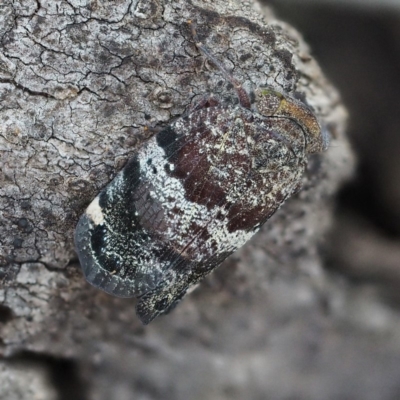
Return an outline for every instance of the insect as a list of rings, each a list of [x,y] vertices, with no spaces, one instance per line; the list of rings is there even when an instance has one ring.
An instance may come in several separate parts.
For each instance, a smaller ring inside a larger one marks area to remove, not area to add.
[[[132,158],[108,186],[104,188],[88,207],[80,219],[75,232],[76,247],[85,277],[93,285],[111,294],[122,297],[138,297],[136,312],[143,323],[147,324],[160,314],[169,312],[185,294],[192,287],[255,234],[287,198],[299,190],[309,154],[322,151],[328,144],[314,113],[302,102],[268,87],[256,90],[254,103],[241,85],[208,50],[199,40],[195,29],[191,23],[192,34],[198,49],[234,85],[240,104],[225,104],[213,96],[205,99],[152,138],[133,154]]]

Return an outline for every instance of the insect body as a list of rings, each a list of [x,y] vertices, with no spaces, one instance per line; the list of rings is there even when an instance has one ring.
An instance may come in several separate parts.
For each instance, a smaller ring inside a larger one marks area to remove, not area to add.
[[[138,297],[137,314],[145,325],[162,313],[168,312],[185,294],[189,288],[197,283],[250,238],[287,198],[299,190],[308,154],[323,150],[326,141],[315,116],[307,106],[297,100],[268,88],[256,90],[255,111],[246,92],[197,39],[196,33],[193,28],[193,35],[200,50],[213,61],[236,88],[240,105],[223,104],[216,98],[205,100],[151,139],[135,153],[126,166],[102,192],[91,203],[79,221],[75,236],[77,250],[86,279],[95,286],[113,295],[124,297]]]

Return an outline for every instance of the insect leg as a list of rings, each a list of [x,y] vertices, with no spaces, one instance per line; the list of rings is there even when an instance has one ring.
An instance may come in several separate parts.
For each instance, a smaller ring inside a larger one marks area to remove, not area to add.
[[[243,87],[241,83],[228,72],[222,64],[215,56],[211,54],[207,47],[205,47],[201,41],[200,41],[194,26],[193,22],[189,19],[188,24],[190,25],[193,38],[196,46],[208,59],[212,61],[215,66],[220,70],[228,81],[231,82],[235,89],[238,96],[239,102],[242,107],[249,109],[251,108],[251,101],[249,95]]]

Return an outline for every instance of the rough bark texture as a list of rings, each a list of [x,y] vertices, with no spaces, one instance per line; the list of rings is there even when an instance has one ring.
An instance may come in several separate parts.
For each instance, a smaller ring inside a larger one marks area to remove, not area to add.
[[[334,194],[352,171],[354,160],[344,133],[346,114],[336,91],[325,79],[299,34],[250,2],[219,0],[209,1],[126,0],[100,1],[26,1],[1,4],[0,21],[0,252],[1,296],[0,323],[3,370],[19,352],[75,360],[86,385],[89,399],[288,399],[320,399],[319,385],[325,385],[334,393],[336,383],[328,378],[341,364],[331,358],[334,353],[352,351],[347,322],[360,312],[373,313],[369,322],[371,331],[381,323],[381,311],[362,302],[362,294],[349,298],[347,284],[324,272],[319,251],[331,222]],[[264,83],[301,97],[312,107],[331,132],[332,142],[328,152],[311,157],[302,192],[285,204],[251,242],[231,257],[171,314],[161,318],[144,328],[134,316],[134,300],[113,298],[85,284],[73,248],[73,231],[79,215],[102,187],[121,169],[131,153],[152,131],[184,113],[189,106],[210,92],[229,101],[236,96],[221,74],[197,52],[185,21],[193,19],[203,41],[249,90]]]

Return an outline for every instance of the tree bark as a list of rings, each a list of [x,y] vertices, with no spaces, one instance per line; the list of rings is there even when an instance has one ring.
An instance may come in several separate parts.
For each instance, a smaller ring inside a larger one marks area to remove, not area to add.
[[[310,348],[324,339],[319,336],[329,323],[337,324],[335,308],[345,298],[345,288],[323,270],[319,249],[330,226],[335,192],[352,173],[354,159],[345,135],[346,114],[337,92],[324,77],[300,35],[289,26],[277,20],[269,10],[245,1],[125,0],[95,2],[27,0],[2,4],[0,15],[0,269],[0,330],[4,357],[12,358],[21,351],[75,360],[88,382],[91,399],[128,399],[133,392],[136,398],[256,398],[266,392],[265,377],[277,384],[269,386],[271,396],[283,389],[279,370],[297,376],[312,355]],[[89,286],[82,276],[73,245],[74,228],[80,215],[95,196],[123,166],[133,151],[148,138],[152,131],[166,126],[204,96],[211,93],[225,101],[233,101],[235,93],[216,68],[204,59],[195,47],[187,23],[189,19],[195,22],[200,37],[207,46],[249,91],[266,84],[301,98],[312,107],[331,134],[331,145],[327,152],[310,157],[302,191],[283,206],[266,224],[253,240],[232,256],[174,311],[144,328],[134,314],[134,300],[113,298]]]

